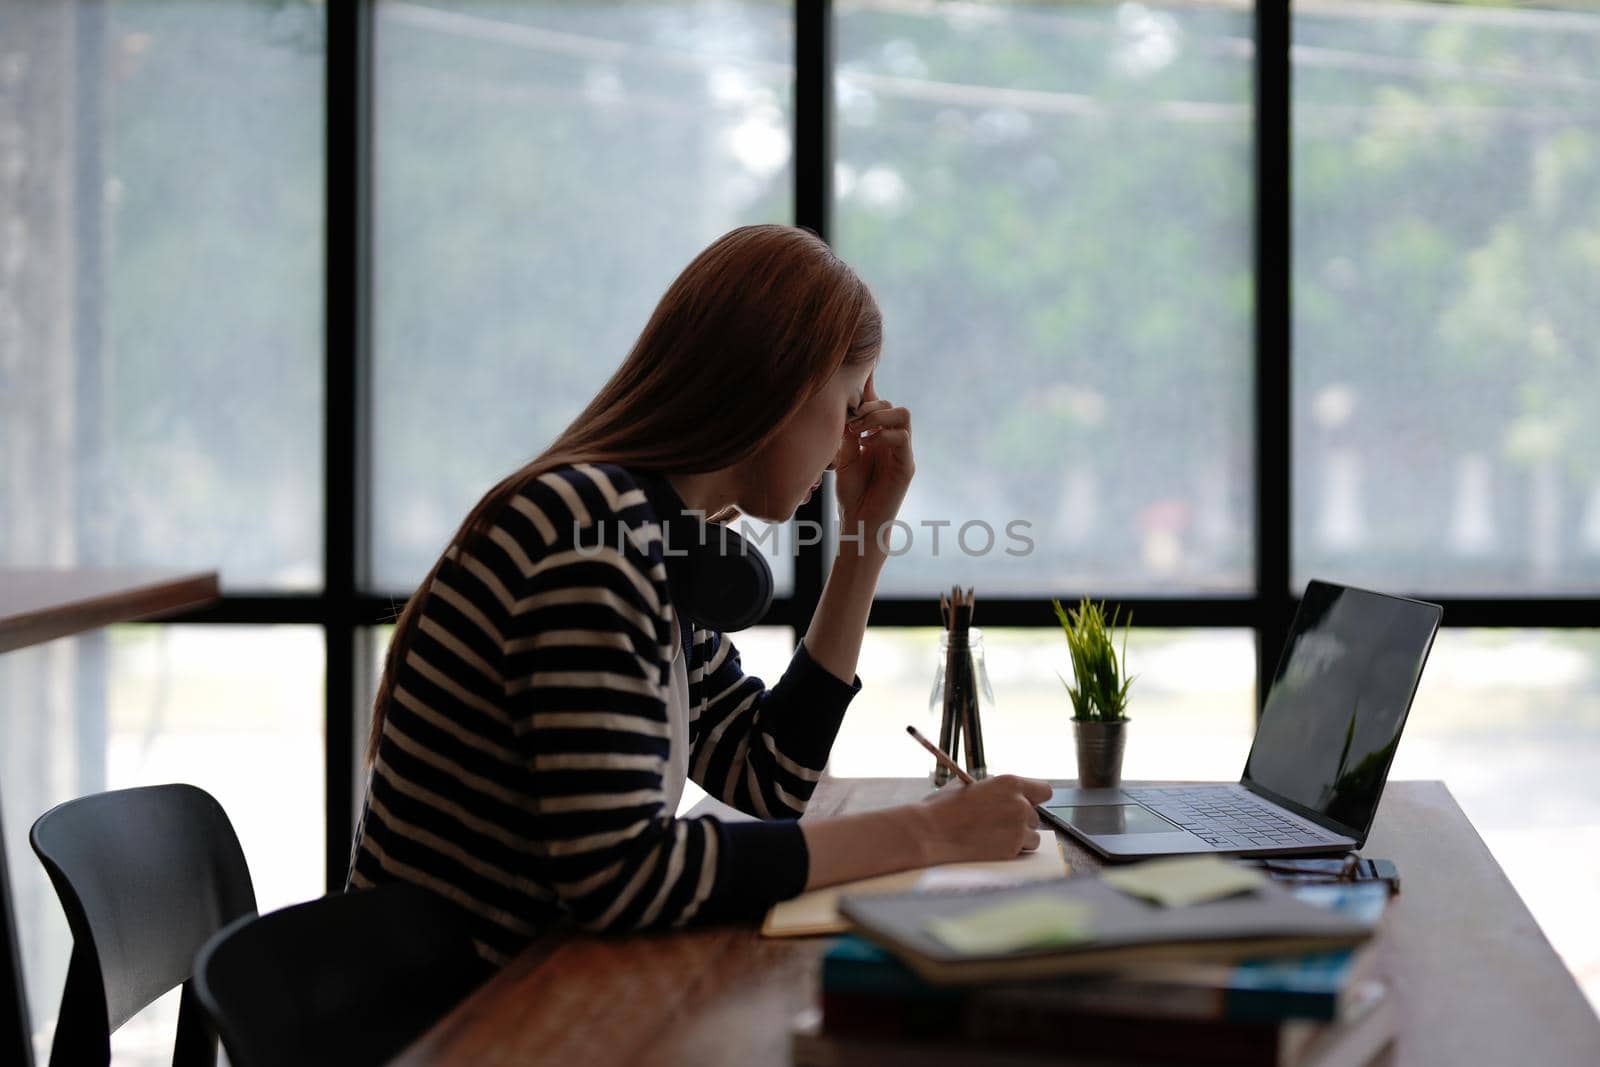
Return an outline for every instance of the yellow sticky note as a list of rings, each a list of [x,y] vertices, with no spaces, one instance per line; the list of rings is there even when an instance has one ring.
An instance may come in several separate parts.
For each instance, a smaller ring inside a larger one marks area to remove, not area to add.
[[[1002,903],[979,907],[958,916],[936,918],[928,921],[927,929],[946,945],[964,953],[992,954],[1078,942],[1091,939],[1090,924],[1092,910],[1086,903],[1051,894],[1041,893],[1017,897]]]
[[[1214,856],[1195,856],[1150,861],[1106,871],[1102,876],[1103,881],[1126,893],[1146,899],[1167,907],[1184,906],[1229,896],[1258,888],[1266,880],[1260,872],[1234,865]]]

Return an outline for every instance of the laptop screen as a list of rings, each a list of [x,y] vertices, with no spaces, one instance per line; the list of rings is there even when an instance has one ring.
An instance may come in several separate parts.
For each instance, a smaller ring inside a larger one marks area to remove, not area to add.
[[[1442,612],[1436,605],[1313,581],[1307,587],[1262,713],[1244,775],[1244,783],[1302,810],[1303,814],[1353,830],[1363,839],[1369,828]]]

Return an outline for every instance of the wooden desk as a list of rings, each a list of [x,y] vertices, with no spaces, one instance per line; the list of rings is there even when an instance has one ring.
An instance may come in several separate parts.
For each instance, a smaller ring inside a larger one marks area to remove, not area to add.
[[[536,943],[395,1061],[408,1067],[436,1064],[671,1064],[738,1067],[787,1064],[789,1022],[816,997],[819,959],[827,939],[769,940],[760,938],[753,925],[607,939],[587,937]],[[1403,889],[1386,921],[1380,949],[1398,998],[1402,1027],[1391,1061],[1401,1065],[1590,1065],[1600,1063],[1600,1021],[1442,782],[1400,782],[1389,785],[1365,855],[1393,858],[1401,872]],[[828,779],[821,783],[809,810],[820,815],[865,810],[915,799],[927,789],[921,779]],[[1098,866],[1089,855],[1065,838],[1076,871]]]
[[[142,619],[202,604],[219,596],[218,577],[215,572],[183,574],[145,570],[45,570],[0,568],[0,653],[112,624]]]
[[[142,619],[205,603],[220,595],[217,572],[185,573],[139,569],[83,569],[61,570],[0,568],[0,653],[91,630],[114,623]],[[0,1059],[26,1066],[33,1063],[31,1033],[11,899],[9,873],[3,843],[3,822],[0,818]]]

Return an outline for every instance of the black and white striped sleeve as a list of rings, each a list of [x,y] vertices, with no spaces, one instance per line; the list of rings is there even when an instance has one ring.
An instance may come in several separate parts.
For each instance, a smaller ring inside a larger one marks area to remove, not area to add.
[[[802,641],[781,679],[769,690],[760,678],[742,673],[738,651],[724,633],[697,629],[698,679],[702,696],[691,727],[691,778],[723,802],[763,819],[796,819],[804,812],[822,772],[847,707],[862,685],[858,677],[848,685],[812,659]]]
[[[537,880],[552,887],[581,926],[593,930],[623,930],[675,926],[696,919],[752,916],[803,888],[809,867],[804,838],[796,824],[723,823],[708,818],[678,819],[666,808],[663,783],[670,743],[665,696],[671,652],[668,608],[660,602],[665,583],[650,577],[659,565],[626,538],[621,545],[580,547],[555,544],[525,571],[505,641],[505,687],[516,740],[527,768],[529,832]]]

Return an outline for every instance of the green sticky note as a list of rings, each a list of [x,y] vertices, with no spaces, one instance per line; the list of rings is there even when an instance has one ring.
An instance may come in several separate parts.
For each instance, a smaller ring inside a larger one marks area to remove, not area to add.
[[[996,954],[1090,940],[1091,907],[1082,902],[1047,893],[1019,896],[1003,903],[977,907],[958,916],[934,918],[928,921],[925,927],[944,944],[961,952],[977,955]]]
[[[1266,881],[1260,872],[1232,864],[1214,856],[1195,856],[1149,861],[1108,871],[1102,875],[1103,881],[1126,893],[1146,899],[1166,907],[1179,907],[1217,899],[1256,889]]]

